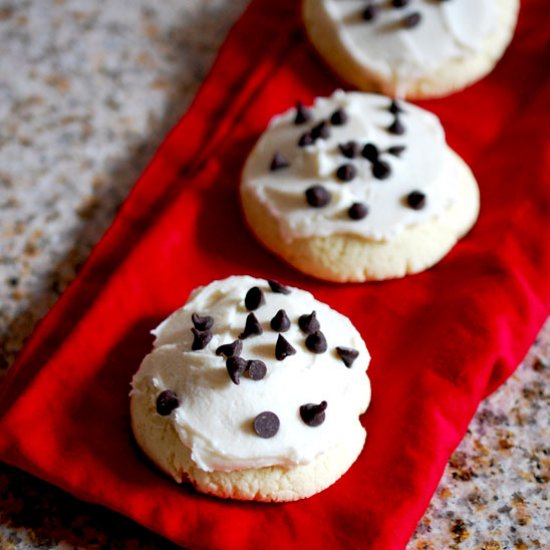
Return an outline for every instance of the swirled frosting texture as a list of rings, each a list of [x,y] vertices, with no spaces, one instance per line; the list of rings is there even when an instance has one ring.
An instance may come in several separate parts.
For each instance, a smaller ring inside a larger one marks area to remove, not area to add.
[[[290,294],[274,293],[266,281],[246,276],[234,276],[195,290],[185,305],[170,316],[152,332],[156,337],[153,351],[146,356],[132,382],[134,393],[150,394],[153,398],[168,389],[178,394],[179,405],[165,420],[173,424],[182,444],[191,450],[191,457],[198,468],[207,471],[231,471],[276,465],[289,466],[308,463],[349,436],[356,437],[360,414],[366,410],[370,399],[370,384],[365,372],[370,358],[362,338],[347,318],[317,300],[308,292],[290,287]],[[244,339],[241,358],[262,360],[267,365],[267,375],[262,380],[253,380],[243,374],[238,385],[232,383],[225,365],[225,358],[214,353],[219,346],[236,340],[243,331],[249,312],[243,303],[247,292],[252,287],[261,288],[266,302],[253,312],[263,328],[263,334]],[[298,317],[315,311],[328,344],[326,353],[315,354],[305,347],[305,333],[298,327]],[[274,353],[278,333],[271,328],[270,321],[280,309],[284,309],[291,323],[289,330],[282,334],[297,352],[279,361]],[[204,349],[192,351],[192,313],[213,317],[212,338]],[[260,438],[252,428],[254,418],[263,411],[272,411],[280,419],[280,429],[273,438]],[[300,418],[300,405],[327,401],[326,420],[318,427],[310,427]],[[346,366],[336,351],[337,346],[355,349],[360,354],[350,367]]]
[[[443,128],[435,115],[406,102],[399,102],[400,112],[398,117],[405,130],[401,136],[387,131],[397,116],[390,111],[391,100],[383,95],[336,91],[330,98],[317,98],[310,110],[311,120],[301,124],[295,124],[296,109],[291,109],[281,115],[274,117],[249,156],[243,172],[242,191],[253,194],[258,201],[266,206],[271,215],[277,220],[281,238],[288,243],[295,239],[338,234],[353,234],[375,241],[389,240],[410,226],[442,215],[456,200],[456,165],[446,144]],[[354,159],[347,159],[342,154],[338,145],[354,141],[362,148],[367,143],[375,144],[379,152],[379,158],[389,165],[391,172],[383,181],[373,176],[373,164],[359,153]],[[317,139],[313,144],[301,147],[297,145],[303,134],[323,120],[329,121],[332,114],[339,109],[344,109],[348,122],[339,125],[329,124],[330,134],[326,139]],[[308,188],[320,184],[331,194],[330,202],[325,207],[313,208],[307,201],[304,194]],[[406,198],[412,191],[421,191],[426,197],[425,207],[416,210],[407,205]],[[350,219],[348,209],[356,201],[368,206],[368,214],[362,219]],[[343,182],[336,175],[339,167],[345,164],[353,165],[357,175],[350,181]],[[290,165],[270,172],[270,162],[278,151]],[[390,147],[403,147],[399,155],[389,154]]]
[[[333,21],[341,42],[357,62],[389,81],[395,81],[406,91],[408,83],[432,73],[451,59],[469,59],[483,48],[483,43],[497,28],[499,16],[496,0],[451,0],[447,1],[415,0],[402,8],[393,8],[390,2],[381,2],[375,18],[370,21],[363,20],[361,15],[367,3],[360,0],[318,0],[318,9],[324,10]],[[406,28],[402,19],[412,13],[419,13],[421,20],[414,28]]]

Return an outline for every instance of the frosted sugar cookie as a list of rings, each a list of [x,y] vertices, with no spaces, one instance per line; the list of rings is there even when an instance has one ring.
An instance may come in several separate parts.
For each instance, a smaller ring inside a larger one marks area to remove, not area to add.
[[[348,319],[303,290],[247,276],[234,276],[196,289],[185,305],[170,316],[152,332],[156,337],[153,351],[145,357],[132,382],[131,403],[132,426],[137,443],[158,466],[178,482],[189,481],[200,491],[228,498],[268,501],[289,501],[308,497],[328,487],[346,472],[361,452],[367,434],[358,419],[370,402],[370,385],[366,373],[370,358],[362,338]]]
[[[471,227],[477,218],[479,207],[479,194],[476,182],[469,168],[447,145],[442,127],[436,116],[416,106],[380,95],[336,91],[331,98],[318,98],[311,109],[301,105],[273,119],[249,155],[242,174],[240,193],[244,215],[251,232],[270,250],[304,273],[323,279],[341,282],[394,278],[421,271],[438,262]]]
[[[311,41],[330,67],[347,81],[365,91],[379,91],[396,97],[421,98],[434,97],[446,95],[478,80],[490,72],[505,50],[511,39],[515,28],[519,7],[519,0],[303,0],[303,15],[305,27]]]

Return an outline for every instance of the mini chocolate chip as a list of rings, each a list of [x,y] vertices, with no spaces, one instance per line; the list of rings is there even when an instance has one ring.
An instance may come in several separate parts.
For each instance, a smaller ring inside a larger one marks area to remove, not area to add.
[[[426,198],[425,194],[419,191],[414,191],[408,194],[406,201],[409,207],[416,210],[424,209],[426,202]]]
[[[295,348],[279,333],[277,340],[275,348],[275,355],[276,359],[280,361],[284,360],[287,356],[294,355],[296,352]]]
[[[325,420],[326,416],[325,412],[327,408],[327,401],[323,401],[319,404],[310,403],[300,406],[300,415],[302,419],[305,424],[311,427],[316,427],[322,424]]]
[[[284,310],[281,308],[271,320],[270,325],[272,329],[278,332],[286,332],[290,328],[291,324],[290,320]]]
[[[288,167],[290,165],[288,160],[278,151],[274,153],[274,155],[270,165],[270,170],[272,171],[276,171],[280,169]]]
[[[388,148],[387,152],[392,155],[398,157],[406,150],[406,146],[404,145],[398,145],[396,146],[392,146]]]
[[[233,356],[239,356],[242,351],[243,346],[242,341],[238,339],[231,343],[220,345],[216,350],[216,355],[223,355],[227,358]]]
[[[372,166],[372,173],[375,178],[380,180],[387,179],[391,174],[391,169],[390,165],[386,162],[381,160],[377,160]]]
[[[339,356],[347,368],[351,367],[356,358],[358,357],[359,353],[358,351],[352,348],[344,347],[336,347],[336,351]]]
[[[331,194],[326,188],[321,185],[313,185],[306,190],[305,193],[307,203],[311,206],[317,208],[326,206],[330,202],[331,198]]]
[[[313,333],[320,330],[320,324],[316,317],[316,312],[313,310],[311,314],[305,314],[300,316],[298,320],[298,324],[300,328],[304,333],[309,334]]]
[[[357,173],[357,171],[354,165],[347,163],[338,167],[336,174],[337,178],[341,181],[347,182],[353,180]]]
[[[156,410],[159,415],[164,416],[168,415],[175,409],[179,406],[179,400],[177,395],[174,391],[170,390],[165,390],[160,393],[157,398],[156,403]]]
[[[212,334],[209,330],[202,331],[195,328],[191,328],[192,334],[193,332],[194,337],[192,345],[192,350],[195,351],[205,348],[212,338]]]
[[[260,323],[254,314],[250,313],[247,317],[244,330],[239,336],[239,339],[245,339],[249,337],[254,336],[261,335],[263,332],[263,330]]]
[[[403,26],[408,29],[411,29],[417,26],[421,21],[422,17],[420,12],[413,12],[403,18]]]
[[[343,108],[340,108],[335,111],[331,114],[330,121],[332,125],[338,126],[346,124],[348,120],[348,116],[346,112]]]
[[[304,147],[313,144],[315,140],[312,135],[311,131],[308,131],[301,135],[299,139],[298,144],[300,147]]]
[[[344,144],[339,144],[338,147],[340,151],[344,157],[352,159],[356,157],[359,153],[359,144],[355,141],[350,141]]]
[[[245,297],[245,305],[248,311],[252,311],[257,309],[266,302],[262,290],[258,287],[251,287],[248,291]]]
[[[291,291],[289,288],[274,280],[267,280],[268,283],[271,289],[274,293],[284,294],[287,295],[291,293]]]
[[[195,328],[202,331],[210,329],[213,325],[214,319],[210,316],[201,316],[196,313],[192,313],[192,321]]]
[[[406,130],[404,126],[398,116],[397,117],[396,115],[394,120],[387,129],[389,133],[396,135],[402,135],[404,134]]]
[[[374,20],[377,15],[378,11],[378,9],[376,5],[372,4],[368,4],[362,13],[362,17],[365,21],[369,21]]]
[[[319,354],[326,352],[327,348],[327,344],[326,339],[323,333],[319,329],[306,337],[305,344],[308,350],[314,353]]]
[[[348,210],[348,215],[351,219],[356,220],[360,220],[366,217],[368,213],[368,207],[364,203],[358,202],[354,202]]]
[[[256,381],[262,379],[266,376],[267,372],[267,368],[264,362],[260,360],[249,360],[247,367],[247,374],[249,378]]]
[[[238,357],[233,356],[228,358],[226,362],[226,368],[228,373],[231,380],[234,384],[239,385],[240,383],[240,377],[246,370],[248,363],[244,358]]]
[[[314,140],[319,139],[327,139],[330,135],[330,127],[327,122],[327,121],[323,120],[311,129],[311,134]]]
[[[388,108],[389,112],[393,114],[397,114],[402,113],[404,112],[402,108],[396,100],[391,100],[391,102]]]
[[[303,102],[299,101],[296,104],[296,113],[294,121],[294,125],[299,125],[304,123],[310,120],[311,116],[309,110],[305,108]]]
[[[410,0],[392,0],[392,6],[398,8],[404,7],[408,5]]]
[[[377,148],[375,144],[371,143],[367,143],[363,148],[361,153],[363,157],[372,162],[376,162],[378,160],[379,154],[378,148]]]
[[[264,411],[256,416],[253,423],[253,428],[255,432],[259,437],[266,438],[270,438],[274,437],[277,433],[279,429],[280,425],[280,421],[276,414],[272,412],[268,411]]]

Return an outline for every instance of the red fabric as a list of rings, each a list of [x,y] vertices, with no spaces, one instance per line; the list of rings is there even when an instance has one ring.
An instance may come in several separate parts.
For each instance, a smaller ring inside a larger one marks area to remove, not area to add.
[[[316,281],[298,274],[269,255],[250,237],[241,220],[236,192],[243,159],[271,116],[301,99],[328,94],[339,84],[304,39],[296,0],[255,0],[231,33],[211,73],[189,111],[167,139],[135,187],[115,221],[76,280],[38,328],[9,374],[1,395],[0,458],[57,485],[78,497],[105,505],[190,548],[357,548],[396,549],[405,546],[437,485],[449,455],[461,439],[480,400],[505,380],[525,354],[550,309],[550,76],[548,69],[550,30],[546,0],[524,1],[516,38],[492,75],[461,93],[423,104],[441,117],[450,143],[474,169],[481,187],[482,213],[476,226],[439,265],[421,274],[383,283],[338,285]],[[185,301],[192,287],[241,272],[274,278],[309,290],[350,317],[364,337],[373,357],[370,372],[374,400],[363,421],[369,433],[363,454],[347,474],[327,491],[302,502],[272,505],[224,501],[195,493],[164,478],[137,451],[130,436],[128,406],[129,380],[152,343],[148,330]]]

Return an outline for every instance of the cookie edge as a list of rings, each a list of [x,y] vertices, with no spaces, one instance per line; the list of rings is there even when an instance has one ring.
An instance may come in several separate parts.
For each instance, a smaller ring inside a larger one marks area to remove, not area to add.
[[[461,192],[459,200],[438,217],[408,227],[393,239],[379,242],[351,234],[337,234],[326,237],[297,238],[287,243],[281,238],[277,221],[272,215],[266,205],[257,200],[246,186],[246,164],[243,172],[240,188],[240,199],[243,216],[250,231],[257,241],[274,254],[298,270],[319,279],[342,283],[392,279],[423,271],[438,263],[473,226],[478,217],[480,201],[477,182],[469,166],[449,147],[448,152],[455,163]],[[438,244],[434,246],[434,239],[438,239]]]
[[[366,432],[358,419],[354,431],[354,436],[333,447],[310,463],[289,468],[275,466],[226,472],[207,472],[196,467],[191,458],[191,452],[180,440],[169,418],[158,415],[154,409],[154,400],[146,393],[133,393],[130,398],[131,426],[135,441],[147,458],[166,474],[179,483],[189,483],[199,492],[223,498],[269,502],[288,502],[307,498],[322,491],[332,485],[347,472],[360,455],[366,439]]]

